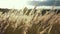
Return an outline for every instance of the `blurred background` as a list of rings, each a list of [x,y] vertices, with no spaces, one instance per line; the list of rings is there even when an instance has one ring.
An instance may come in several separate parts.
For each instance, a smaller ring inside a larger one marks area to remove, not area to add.
[[[60,0],[0,0],[0,8],[4,8],[13,9],[11,8],[17,9],[21,9],[25,7],[32,8],[35,6],[39,7],[37,8],[42,8],[49,9],[53,7],[51,6],[55,6],[55,9],[60,9]]]
[[[52,9],[60,11],[60,0],[0,0],[0,11],[4,11],[2,12],[9,11],[11,9],[24,9],[26,7],[29,9],[33,9],[35,7],[38,9],[42,8],[40,9],[51,10]]]

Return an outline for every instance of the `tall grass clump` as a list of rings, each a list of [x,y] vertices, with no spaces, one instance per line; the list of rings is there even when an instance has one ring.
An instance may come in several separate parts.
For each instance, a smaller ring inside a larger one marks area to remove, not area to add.
[[[17,10],[13,9],[8,12],[5,12],[3,15],[3,12],[0,12],[0,34],[59,34],[60,32],[60,13],[57,14],[56,12],[52,11],[46,11],[46,12],[43,16],[42,11],[44,9],[37,9],[37,11],[34,7],[34,9],[23,8],[25,9]]]

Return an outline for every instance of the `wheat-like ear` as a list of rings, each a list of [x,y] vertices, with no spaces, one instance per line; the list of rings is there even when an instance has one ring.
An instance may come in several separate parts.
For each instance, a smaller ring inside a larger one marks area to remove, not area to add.
[[[52,9],[50,13],[50,11],[46,11],[46,12],[43,16],[42,14],[42,10],[44,9],[36,9],[36,6],[33,10],[32,8],[31,10],[27,8],[25,8],[21,10],[17,10],[13,9],[8,12],[3,14],[3,12],[0,12],[0,27],[1,25],[0,30],[0,34],[2,34],[4,31],[4,34],[45,34],[43,33],[50,34],[51,33],[55,34],[54,31],[55,33],[55,30],[54,29],[58,28],[57,29],[56,31],[59,31],[59,32],[56,32],[56,34],[58,33],[60,32],[60,31],[58,26],[60,25],[60,13],[58,13],[58,14],[53,11],[52,13]],[[29,11],[30,10],[30,13]],[[57,24],[58,24],[59,25],[57,25]],[[55,26],[56,26],[56,27],[55,28]]]

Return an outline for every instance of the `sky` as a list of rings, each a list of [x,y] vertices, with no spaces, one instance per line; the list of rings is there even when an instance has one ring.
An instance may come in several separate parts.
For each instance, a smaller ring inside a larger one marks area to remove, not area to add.
[[[30,8],[31,7],[33,6],[29,6],[27,5],[27,1],[30,1],[28,0],[0,0],[0,8],[5,8],[12,9],[10,8],[20,9],[26,7],[26,6]],[[36,1],[37,1],[39,0],[34,0]],[[29,0],[32,1],[33,1],[33,0]],[[44,0],[40,0],[42,1]]]
[[[0,0],[0,8],[10,8],[8,9],[14,8],[19,9],[26,6],[26,2],[29,0]]]
[[[43,6],[43,5],[46,6],[50,6],[55,5],[56,6],[60,6],[60,1],[52,1],[54,0],[47,1],[43,0],[45,1],[32,1],[28,3],[31,5]]]
[[[30,8],[34,6],[30,6],[26,4],[28,3],[26,2],[30,0],[27,0],[0,0],[0,8],[5,8],[12,9],[12,8],[16,9],[20,9],[26,7],[26,6]],[[47,1],[45,0],[40,0],[41,1],[44,2],[42,1]],[[39,1],[39,0],[36,0],[35,0],[34,1],[38,1]],[[34,0],[32,0],[29,1],[32,1],[33,1]]]

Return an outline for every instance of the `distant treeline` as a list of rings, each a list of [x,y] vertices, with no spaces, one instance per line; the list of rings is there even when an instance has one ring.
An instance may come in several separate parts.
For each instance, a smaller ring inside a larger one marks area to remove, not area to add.
[[[9,12],[11,10],[13,9],[10,9],[4,9],[0,8],[0,12],[4,12],[2,13]],[[42,9],[42,12],[43,14],[47,12],[45,11],[52,11],[50,10],[52,9]],[[56,10],[52,10],[53,11],[59,13],[60,13],[60,9],[54,9]],[[28,9],[28,11],[31,11],[33,9]],[[35,9],[36,12],[38,9]],[[22,10],[27,11],[25,9]],[[14,10],[18,10],[16,9],[14,9]]]

